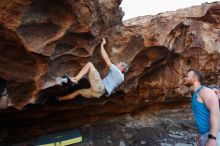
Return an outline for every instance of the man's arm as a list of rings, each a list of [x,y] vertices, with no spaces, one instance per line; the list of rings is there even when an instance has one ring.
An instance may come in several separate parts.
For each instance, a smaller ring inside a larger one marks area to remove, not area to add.
[[[103,37],[103,40],[101,44],[101,53],[102,57],[107,65],[109,68],[111,64],[112,64],[108,55],[104,48],[105,43],[106,45],[106,41]]]
[[[217,137],[217,135],[219,131],[219,120],[220,116],[219,111],[219,103],[218,98],[214,91],[210,89],[205,88],[205,89],[201,91],[201,96],[206,106],[210,112],[210,134],[211,134],[216,137]]]

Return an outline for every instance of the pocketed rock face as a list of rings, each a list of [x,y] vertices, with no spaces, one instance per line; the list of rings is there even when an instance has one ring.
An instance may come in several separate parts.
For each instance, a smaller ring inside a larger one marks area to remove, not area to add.
[[[121,89],[127,92],[127,98],[138,97],[135,101],[137,105],[153,101],[168,102],[181,100],[181,97],[190,97],[189,90],[187,87],[183,86],[183,78],[188,69],[192,68],[200,70],[205,73],[206,80],[206,84],[220,84],[220,58],[220,33],[220,2],[210,4],[204,4],[200,6],[196,6],[174,12],[169,12],[153,16],[147,16],[135,18],[124,22],[125,26],[120,28],[121,32],[115,34],[109,39],[110,43],[114,49],[111,51],[113,52],[112,57],[115,61],[123,60],[129,62],[130,66],[130,70],[126,76],[126,80]],[[134,99],[129,102],[134,102]]]
[[[121,20],[124,14],[119,6],[121,1],[119,0],[113,0],[109,1],[105,0],[36,0],[18,0],[14,1],[10,0],[5,0],[0,3],[0,50],[1,54],[0,63],[0,76],[8,81],[8,88],[10,99],[8,105],[18,108],[22,108],[29,103],[33,103],[41,90],[54,85],[55,78],[64,74],[65,73],[74,74],[89,60],[100,41],[103,33],[106,29],[110,29],[114,30],[114,27],[121,24]]]
[[[105,0],[80,1],[70,0],[39,0],[35,1],[25,0],[14,1],[6,0],[0,3],[0,26],[1,33],[0,50],[1,54],[0,63],[0,76],[8,81],[9,100],[8,104],[14,107],[23,109],[23,111],[10,112],[11,110],[2,111],[1,116],[2,125],[10,128],[11,139],[15,140],[13,136],[20,131],[24,133],[19,140],[27,140],[40,134],[50,132],[101,120],[126,113],[144,109],[144,108],[153,109],[170,108],[181,107],[190,101],[190,92],[188,87],[183,86],[183,77],[187,70],[191,68],[199,69],[206,74],[206,84],[220,84],[220,6],[220,2],[191,7],[173,12],[168,12],[153,16],[147,16],[135,18],[125,22],[121,26],[121,20],[123,13],[119,7],[120,1],[114,0],[109,1]],[[34,108],[28,108],[36,106],[27,104],[33,103],[40,99],[57,96],[63,89],[56,84],[56,78],[66,74],[73,76],[84,66],[87,61],[92,61],[104,76],[104,63],[100,55],[100,48],[99,47],[102,37],[106,37],[108,42],[106,48],[113,62],[124,61],[130,63],[130,70],[126,75],[125,82],[117,89],[118,91],[109,98],[105,97],[98,99],[89,99],[80,98],[70,101],[53,104],[47,104],[42,107]],[[32,132],[28,129],[36,129]],[[20,126],[10,126],[15,124]]]

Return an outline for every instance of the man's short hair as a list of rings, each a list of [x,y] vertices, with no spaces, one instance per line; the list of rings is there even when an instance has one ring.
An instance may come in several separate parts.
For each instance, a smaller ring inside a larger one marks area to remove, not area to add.
[[[189,69],[188,72],[193,71],[194,73],[198,78],[200,83],[202,84],[204,81],[204,75],[201,71],[193,69]]]
[[[128,72],[129,68],[129,65],[125,62],[121,62],[122,65],[124,69],[123,73],[124,73]]]
[[[208,88],[213,89],[218,89],[219,91],[220,87],[216,85],[211,85],[209,86],[208,87]]]

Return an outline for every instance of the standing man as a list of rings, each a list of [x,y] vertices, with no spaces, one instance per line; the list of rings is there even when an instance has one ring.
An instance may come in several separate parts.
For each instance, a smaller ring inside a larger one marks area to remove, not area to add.
[[[194,114],[195,121],[198,129],[199,134],[199,138],[198,142],[199,146],[220,146],[220,135],[219,130],[220,122],[219,103],[218,98],[214,91],[202,85],[204,78],[203,74],[199,71],[192,69],[188,71],[186,76],[184,80],[185,80],[185,84],[190,86],[193,90],[192,101],[192,110]]]

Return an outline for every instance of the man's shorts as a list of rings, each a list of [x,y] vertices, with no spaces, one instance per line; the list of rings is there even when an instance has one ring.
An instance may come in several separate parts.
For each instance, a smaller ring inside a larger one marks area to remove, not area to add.
[[[208,140],[208,136],[209,132],[206,133],[201,135],[200,136],[199,142],[200,146],[205,146]],[[219,132],[216,138],[218,139],[216,139],[217,145],[218,146],[220,146],[220,132]]]
[[[104,95],[106,91],[104,85],[100,76],[99,72],[94,68],[95,69],[90,69],[89,73],[88,75],[92,90],[96,93],[98,94],[96,95]]]

